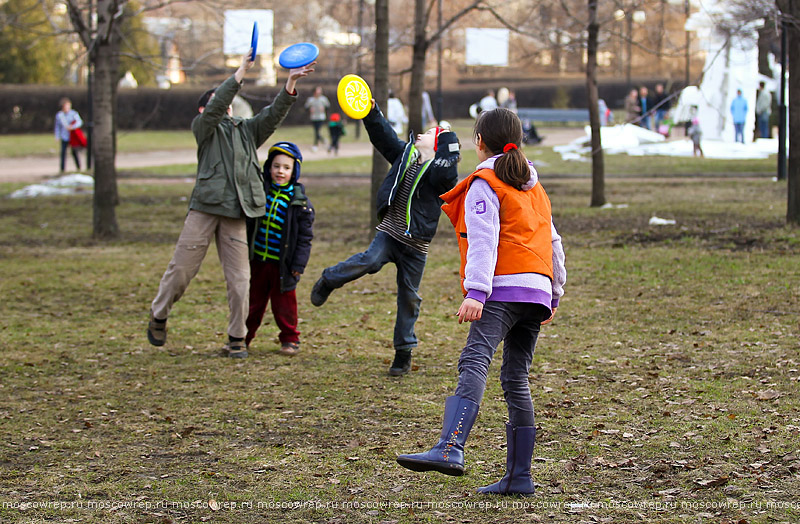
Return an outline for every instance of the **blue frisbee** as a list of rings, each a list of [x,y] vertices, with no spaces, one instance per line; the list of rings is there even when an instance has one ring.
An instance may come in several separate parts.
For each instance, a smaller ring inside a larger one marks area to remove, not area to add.
[[[291,45],[284,50],[279,56],[279,63],[283,68],[292,69],[306,66],[315,61],[319,55],[319,49],[316,45],[306,42]]]
[[[251,39],[251,45],[252,51],[250,61],[254,61],[257,53],[258,35],[258,26],[257,22],[254,22],[253,27]]]

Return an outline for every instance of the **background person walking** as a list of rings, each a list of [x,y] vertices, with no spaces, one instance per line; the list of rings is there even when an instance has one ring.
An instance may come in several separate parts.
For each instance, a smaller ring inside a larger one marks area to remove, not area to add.
[[[744,127],[746,120],[748,109],[748,105],[746,100],[742,95],[741,89],[737,89],[737,97],[732,102],[730,107],[735,133],[735,142],[744,144]]]
[[[320,131],[327,122],[327,115],[326,111],[330,107],[330,103],[328,99],[323,93],[322,87],[316,86],[312,96],[306,100],[304,107],[309,110],[310,119],[314,130],[314,142],[312,146],[312,151],[316,151],[319,143],[325,143]]]
[[[69,146],[77,170],[81,169],[77,148],[81,145],[77,143],[71,143],[71,133],[80,129],[83,124],[82,120],[78,112],[73,109],[69,98],[62,98],[60,101],[60,109],[55,116],[55,126],[54,131],[56,139],[60,141],[60,167],[59,172],[64,174],[66,162],[66,151]],[[82,147],[86,147],[85,142]]]
[[[765,82],[761,81],[759,85],[759,91],[756,102],[756,116],[760,138],[770,138],[770,123],[772,100],[772,94],[766,89]]]

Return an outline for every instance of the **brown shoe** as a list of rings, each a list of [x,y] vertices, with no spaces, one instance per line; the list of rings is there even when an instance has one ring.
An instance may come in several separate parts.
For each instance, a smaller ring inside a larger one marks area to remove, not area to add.
[[[248,353],[247,348],[244,341],[230,341],[222,348],[222,356],[232,358],[248,358]]]
[[[167,336],[166,320],[158,321],[154,318],[152,311],[150,311],[150,316],[147,331],[147,338],[151,345],[156,346],[162,346],[165,344]]]
[[[299,351],[299,343],[293,342],[289,342],[285,343],[282,343],[281,349],[279,351],[280,354],[288,356],[295,356]]]

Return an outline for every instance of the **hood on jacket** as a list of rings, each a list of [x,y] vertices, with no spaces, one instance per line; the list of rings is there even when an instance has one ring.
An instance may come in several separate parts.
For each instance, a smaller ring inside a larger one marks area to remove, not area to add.
[[[286,141],[278,142],[269,148],[268,152],[268,156],[263,168],[265,176],[269,176],[271,161],[279,154],[283,154],[289,156],[295,160],[291,182],[293,183],[298,181],[301,173],[301,166],[303,159],[302,154],[296,144]]]
[[[538,174],[532,162],[528,159],[528,163],[530,171],[530,179],[522,186],[521,190],[527,191],[533,188],[538,182]],[[501,155],[495,155],[495,156],[488,158],[476,167],[476,171],[482,169],[489,169],[494,170],[494,163]]]

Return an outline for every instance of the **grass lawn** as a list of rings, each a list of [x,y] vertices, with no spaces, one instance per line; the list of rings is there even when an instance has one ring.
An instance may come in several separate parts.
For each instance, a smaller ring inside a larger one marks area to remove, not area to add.
[[[269,315],[244,362],[218,358],[228,319],[224,282],[213,251],[170,317],[167,346],[150,348],[144,335],[148,309],[179,233],[192,184],[120,184],[120,241],[101,245],[91,240],[91,196],[57,197],[33,201],[0,199],[0,296],[4,297],[0,342],[6,356],[0,364],[0,522],[176,523],[181,522],[480,522],[749,523],[798,522],[800,483],[800,231],[783,226],[787,186],[764,179],[612,179],[607,184],[608,199],[627,208],[589,209],[588,180],[556,179],[545,182],[567,253],[568,283],[556,320],[542,331],[529,378],[538,420],[533,472],[538,495],[531,499],[497,499],[473,491],[502,477],[505,461],[504,404],[495,361],[477,422],[466,445],[467,476],[410,473],[395,463],[396,454],[426,450],[438,439],[443,402],[457,384],[457,359],[468,329],[453,319],[460,300],[457,246],[445,218],[433,243],[421,290],[423,300],[413,372],[403,378],[388,377],[394,310],[394,270],[391,266],[336,291],[322,309],[311,306],[307,295],[321,269],[367,247],[368,186],[366,180],[308,176],[307,190],[317,210],[313,256],[298,290],[303,348],[297,358],[280,357],[274,322]],[[652,215],[677,220],[676,226],[648,227]],[[1,184],[0,195],[20,186]]]
[[[774,155],[768,159],[744,160],[718,160],[657,156],[632,158],[625,155],[604,155],[607,176],[669,176],[719,173],[723,174],[736,173],[772,175],[777,167]],[[131,153],[159,150],[195,149],[196,145],[190,131],[120,131],[118,135],[118,152]],[[57,144],[51,134],[0,135],[0,158],[10,158],[35,155],[48,156],[58,155]],[[564,161],[545,142],[545,146],[530,146],[525,148],[525,152],[537,165],[542,174],[590,176],[592,165],[588,162]],[[334,158],[305,162],[304,172],[310,174],[348,174],[365,175],[371,172],[371,156],[352,158]],[[122,177],[176,177],[195,176],[196,164],[179,164],[119,172]],[[473,166],[477,163],[472,144],[472,120],[460,119],[451,122],[462,143],[463,157],[462,166]],[[281,128],[270,138],[270,142],[285,140],[297,143],[305,150],[311,146],[312,132],[310,126],[286,126]],[[342,139],[342,143],[367,142],[368,138],[363,129],[359,138],[355,137],[354,124],[347,128],[348,134]],[[542,133],[547,135],[547,130],[543,128]]]
[[[196,149],[196,144],[188,125],[186,130],[164,131],[118,131],[117,138],[118,153],[131,153],[183,149]],[[8,158],[30,156],[50,156],[57,155],[59,146],[52,133],[44,134],[0,135],[0,158]],[[280,128],[280,140],[287,140],[299,143],[310,143],[313,139],[313,132],[310,126],[285,126]],[[341,139],[342,143],[360,141],[367,141],[366,133],[362,130],[361,137],[357,140],[354,135],[354,128],[351,124],[347,130],[348,134]]]

